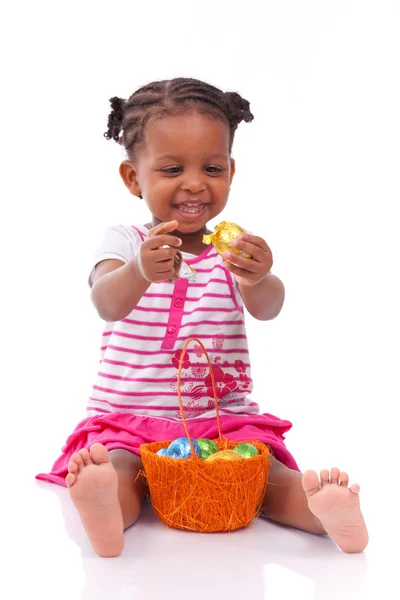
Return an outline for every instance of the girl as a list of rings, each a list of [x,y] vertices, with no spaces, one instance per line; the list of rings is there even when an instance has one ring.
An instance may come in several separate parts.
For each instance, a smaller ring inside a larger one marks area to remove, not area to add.
[[[185,435],[177,398],[177,370],[184,340],[193,336],[203,340],[212,361],[220,407],[222,434],[232,440],[257,439],[269,445],[273,453],[262,514],[277,522],[317,534],[328,534],[344,552],[362,552],[369,538],[360,508],[358,484],[348,487],[348,474],[337,469],[301,473],[282,440],[292,424],[269,414],[259,414],[259,406],[248,397],[252,389],[243,307],[256,319],[267,320],[277,317],[285,300],[282,281],[270,272],[273,262],[271,251],[263,237],[248,234],[239,236],[234,246],[252,257],[226,252],[222,258],[212,246],[205,247],[202,240],[208,221],[220,214],[226,205],[236,167],[231,152],[236,126],[242,121],[253,121],[248,102],[235,92],[226,93],[201,81],[183,78],[151,83],[137,90],[127,101],[112,97],[106,137],[124,145],[128,156],[120,166],[120,174],[130,193],[145,200],[152,217],[148,224],[108,228],[98,249],[90,276],[91,296],[99,315],[106,321],[101,352],[101,364],[88,404],[88,417],[80,422],[66,443],[50,474],[41,474],[36,477],[67,486],[94,550],[101,556],[115,556],[121,553],[124,543],[123,531],[138,520],[141,503],[147,493],[144,482],[135,476],[142,467],[139,445],[154,441],[171,440]],[[200,347],[195,344],[184,355],[182,395],[193,438],[218,436],[211,379]]]

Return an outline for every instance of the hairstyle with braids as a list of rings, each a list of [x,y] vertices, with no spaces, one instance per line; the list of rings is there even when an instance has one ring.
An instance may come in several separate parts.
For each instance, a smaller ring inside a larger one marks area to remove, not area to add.
[[[144,140],[144,130],[147,123],[151,120],[159,119],[168,115],[175,115],[192,109],[198,112],[211,115],[222,120],[228,124],[230,131],[229,151],[231,151],[236,128],[241,121],[251,122],[254,118],[249,108],[251,104],[236,92],[224,92],[214,86],[192,78],[175,78],[175,79],[159,81],[147,84],[136,91],[126,100],[116,97],[110,99],[112,109],[108,119],[108,130],[103,134],[108,140],[112,139],[124,146],[130,159],[134,159],[136,147]]]

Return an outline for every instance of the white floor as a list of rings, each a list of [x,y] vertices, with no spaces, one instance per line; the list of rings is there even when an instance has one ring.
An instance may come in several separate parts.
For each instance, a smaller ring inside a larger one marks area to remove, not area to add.
[[[364,503],[371,536],[370,545],[362,555],[345,555],[330,540],[257,519],[249,528],[229,534],[198,534],[169,529],[156,518],[149,507],[145,507],[139,522],[126,533],[126,544],[122,556],[112,559],[103,559],[96,556],[90,547],[66,489],[55,485],[36,481],[32,478],[20,486],[21,495],[9,496],[11,515],[3,524],[3,547],[8,548],[3,563],[6,567],[0,580],[0,597],[16,598],[104,600],[189,598],[193,600],[208,598],[250,599],[255,600],[289,598],[312,600],[348,599],[355,600],[399,598],[397,581],[398,539],[393,528],[388,531],[396,501],[384,506],[379,498],[384,486]],[[395,520],[391,527],[399,529]]]

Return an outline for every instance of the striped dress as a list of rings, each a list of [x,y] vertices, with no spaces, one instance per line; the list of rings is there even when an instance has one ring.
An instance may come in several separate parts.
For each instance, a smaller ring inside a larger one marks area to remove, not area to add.
[[[174,283],[166,281],[151,284],[134,309],[126,318],[116,322],[106,322],[102,336],[100,365],[87,406],[88,416],[119,412],[179,421],[181,417],[177,392],[177,379],[179,362],[185,341],[192,336],[199,339],[205,347],[212,364],[221,415],[259,414],[259,405],[251,400],[252,382],[242,300],[234,276],[223,267],[223,260],[213,246],[207,246],[199,256],[183,253],[187,274]],[[207,361],[199,344],[192,341],[185,352],[181,377],[181,393],[187,419],[215,417],[215,400]],[[116,259],[127,262],[135,256],[148,231],[143,225],[129,227],[118,225],[105,230],[104,238],[95,255],[94,265],[105,259]]]

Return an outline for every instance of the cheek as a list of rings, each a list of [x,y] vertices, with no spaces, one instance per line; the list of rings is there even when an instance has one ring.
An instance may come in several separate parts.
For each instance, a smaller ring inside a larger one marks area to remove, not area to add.
[[[222,197],[225,196],[227,197],[229,193],[230,187],[230,183],[229,179],[222,179],[217,181],[214,187],[215,192],[219,194],[218,195]]]
[[[169,189],[168,180],[155,177],[148,177],[144,183],[144,189],[148,195],[152,196],[156,195],[158,196],[164,192]]]
[[[147,187],[145,196],[147,199],[149,204],[156,210],[162,207],[166,207],[170,202],[172,196],[174,195],[175,189],[171,184],[171,180],[166,179],[162,180],[158,180],[154,179],[151,183],[149,181]]]

